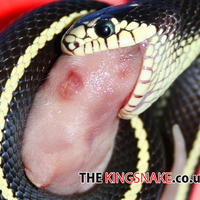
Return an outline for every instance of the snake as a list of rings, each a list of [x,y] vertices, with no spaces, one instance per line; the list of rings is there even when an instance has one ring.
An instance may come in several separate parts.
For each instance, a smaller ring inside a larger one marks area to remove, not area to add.
[[[18,19],[2,32],[0,36],[0,83],[1,87],[0,106],[0,124],[1,128],[0,135],[1,155],[0,164],[0,199],[4,200],[31,199],[142,199],[158,199],[162,193],[163,185],[154,183],[148,184],[144,182],[136,184],[132,183],[104,183],[96,185],[93,189],[83,194],[75,194],[71,196],[56,195],[36,187],[29,181],[24,172],[24,167],[21,157],[21,142],[27,117],[35,95],[38,89],[44,81],[52,65],[62,53],[79,56],[141,44],[145,44],[145,48],[140,75],[127,103],[119,110],[119,118],[130,120],[121,120],[116,140],[116,147],[106,172],[164,172],[170,168],[172,160],[168,162],[168,157],[172,157],[173,142],[171,135],[172,124],[177,123],[184,127],[182,131],[186,141],[188,159],[184,171],[191,177],[196,171],[199,162],[200,146],[200,139],[199,122],[200,118],[199,103],[199,83],[200,77],[198,56],[200,49],[200,0],[156,0],[130,1],[123,5],[111,7],[104,3],[86,0],[66,0],[52,3],[36,9]],[[174,81],[176,82],[169,90],[171,94],[166,99],[162,117],[154,119],[154,105],[151,106],[169,87]],[[190,189],[190,184],[180,185],[179,199],[186,199]],[[161,127],[157,126],[157,119]],[[180,77],[179,75],[188,68]]]

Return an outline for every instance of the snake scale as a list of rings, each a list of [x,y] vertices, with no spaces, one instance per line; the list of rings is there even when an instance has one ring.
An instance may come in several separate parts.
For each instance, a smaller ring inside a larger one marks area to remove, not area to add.
[[[200,0],[147,0],[145,1],[134,1],[120,7],[106,9],[85,19],[88,25],[92,20],[89,28],[97,22],[96,17],[100,20],[104,18],[115,27],[115,31],[105,37],[103,45],[99,40],[99,51],[114,47],[110,46],[109,37],[116,34],[118,39],[123,37],[123,30],[127,38],[134,38],[132,45],[148,40],[150,44],[143,64],[144,71],[152,68],[153,75],[147,80],[152,84],[145,88],[149,95],[133,92],[131,101],[123,108],[119,114],[122,118],[134,118],[130,121],[125,120],[121,121],[112,158],[106,171],[111,172],[162,172],[169,171],[173,161],[173,144],[171,128],[175,123],[179,124],[185,138],[189,163],[193,163],[189,171],[185,168],[185,173],[194,174],[199,161],[199,127],[200,117],[199,102],[200,96],[199,92],[200,86],[199,82],[200,78],[198,54],[200,45]],[[22,136],[27,116],[35,94],[55,61],[61,53],[60,42],[65,32],[76,19],[88,13],[109,6],[105,4],[87,0],[67,0],[50,4],[37,9],[22,17],[7,28],[0,36],[0,83],[1,87],[0,108],[0,121],[1,129],[0,136],[1,140],[0,199],[82,199],[158,199],[164,184],[148,184],[144,183],[136,184],[121,183],[117,184],[105,183],[95,186],[92,190],[80,195],[66,196],[55,195],[39,189],[32,185],[25,175],[20,153]],[[171,95],[165,100],[167,105],[162,112],[163,116],[157,119],[152,118],[154,109],[150,108],[138,117],[135,117],[152,104],[169,86],[174,79],[196,59],[193,65],[176,82],[170,90]],[[180,199],[186,199],[189,189],[188,183],[181,190]],[[66,46],[72,54],[76,54],[75,47],[81,47],[74,38],[69,40],[74,44],[71,49]],[[116,45],[116,40],[112,43],[118,47],[128,46],[122,42]],[[166,73],[163,72],[162,66],[166,66]],[[139,91],[143,91],[143,86],[139,86]],[[143,84],[142,76],[138,79]],[[83,22],[79,21],[75,28]],[[75,31],[74,36],[80,37]],[[65,46],[68,40],[64,38]],[[96,39],[100,40],[101,34]],[[138,96],[142,99],[138,102]],[[131,104],[137,102],[137,106]],[[150,66],[152,61],[154,67]],[[149,59],[153,56],[153,61]],[[165,81],[169,77],[169,82]]]

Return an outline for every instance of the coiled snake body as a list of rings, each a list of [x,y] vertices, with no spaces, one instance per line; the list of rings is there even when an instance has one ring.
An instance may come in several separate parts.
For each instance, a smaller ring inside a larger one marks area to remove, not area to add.
[[[0,100],[1,150],[0,186],[1,192],[0,199],[129,199],[157,199],[160,195],[162,188],[162,184],[148,184],[144,183],[136,184],[121,183],[117,184],[101,184],[85,194],[65,197],[51,194],[41,190],[32,185],[25,175],[20,153],[22,137],[26,119],[34,96],[53,63],[61,53],[60,42],[63,37],[62,50],[72,54],[85,54],[137,44],[147,41],[148,45],[144,56],[142,68],[138,83],[133,92],[129,102],[121,109],[119,116],[123,118],[134,118],[130,121],[122,121],[119,130],[116,145],[119,149],[114,150],[112,159],[106,171],[111,172],[163,172],[170,169],[166,166],[164,144],[159,129],[152,118],[153,112],[149,110],[139,117],[135,117],[148,107],[166,90],[174,79],[192,63],[199,54],[200,48],[200,0],[162,0],[130,2],[120,7],[108,8],[79,20],[77,25],[67,33],[67,37],[63,36],[71,24],[78,18],[90,12],[106,7],[106,4],[85,0],[79,1],[68,0],[51,4],[40,8],[21,18],[2,33],[0,37],[0,73],[1,95]],[[167,142],[172,150],[173,143],[169,136],[171,132],[171,127],[175,122],[184,127],[183,131],[184,137],[192,139],[186,139],[187,150],[190,161],[193,165],[189,167],[190,171],[184,171],[189,174],[195,173],[195,168],[198,164],[200,151],[198,143],[200,139],[198,126],[200,121],[199,102],[199,73],[198,66],[187,73],[193,73],[195,78],[188,81],[187,78],[178,80],[178,86],[171,89],[172,94],[168,101],[167,105],[172,105],[174,109],[167,107],[163,118],[158,120],[165,120],[161,127],[162,133],[166,132]],[[105,22],[115,28],[108,34],[98,32]],[[83,23],[87,33],[81,38],[78,31],[73,31],[77,28],[83,28]],[[182,86],[181,101],[177,104],[173,97],[177,95]],[[92,43],[93,51],[85,50],[87,43]],[[185,194],[180,197],[186,198],[188,189],[184,189]],[[94,41],[100,46],[94,48]],[[129,40],[126,43],[124,37]],[[188,106],[183,106],[186,102]]]

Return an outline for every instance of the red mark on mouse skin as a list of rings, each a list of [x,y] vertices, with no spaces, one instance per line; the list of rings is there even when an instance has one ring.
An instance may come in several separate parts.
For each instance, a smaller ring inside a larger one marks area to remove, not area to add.
[[[61,88],[62,88],[61,91],[62,95],[66,98],[72,98],[74,94],[79,93],[77,92],[83,88],[83,82],[81,76],[77,73],[73,71],[69,71],[67,76],[63,82],[62,81]]]
[[[40,189],[43,190],[47,187],[51,185],[49,184],[47,185],[41,186]]]

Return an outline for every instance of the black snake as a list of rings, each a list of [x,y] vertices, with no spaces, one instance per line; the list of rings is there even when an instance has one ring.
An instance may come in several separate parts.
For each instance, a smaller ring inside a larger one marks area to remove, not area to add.
[[[179,74],[187,68],[195,60],[199,53],[200,41],[200,0],[147,0],[145,1],[134,1],[120,7],[107,8],[82,19],[78,23],[74,28],[83,29],[88,33],[81,37],[78,32],[71,28],[67,36],[63,38],[62,50],[79,55],[138,44],[144,41],[148,41],[148,45],[144,54],[142,70],[137,85],[134,89],[129,102],[121,109],[119,116],[125,119],[134,117],[131,121],[131,127],[129,121],[121,121],[116,144],[121,150],[115,149],[109,165],[106,171],[129,172],[163,172],[169,169],[171,161],[165,161],[165,153],[162,137],[152,118],[151,108],[139,117],[135,117],[148,108],[170,85]],[[150,184],[142,183],[136,186],[132,184],[105,184],[97,185],[93,190],[81,195],[77,195],[66,197],[51,194],[41,190],[32,185],[24,174],[20,151],[22,134],[26,119],[34,96],[52,65],[61,53],[60,42],[63,35],[74,20],[94,10],[99,10],[107,6],[106,4],[84,0],[68,0],[54,3],[37,9],[19,19],[6,29],[0,36],[0,55],[1,95],[0,100],[1,152],[0,186],[1,190],[0,199],[7,199],[127,199],[157,199],[161,192],[162,184]],[[191,78],[180,79],[171,92],[167,105],[165,113],[159,122],[164,133],[167,129],[165,140],[170,146],[166,153],[172,154],[171,128],[174,123],[179,124],[186,139],[186,143],[190,168],[186,167],[184,172],[190,175],[194,174],[199,160],[199,143],[200,139],[199,124],[200,117],[199,104],[199,80],[198,59],[188,73]],[[111,29],[108,34],[100,30],[106,24]],[[188,189],[183,188],[181,197],[186,198]],[[85,50],[87,46],[91,46],[92,50]],[[122,39],[128,37],[128,42]],[[140,156],[142,151],[146,156]],[[99,45],[96,49],[95,45]]]

